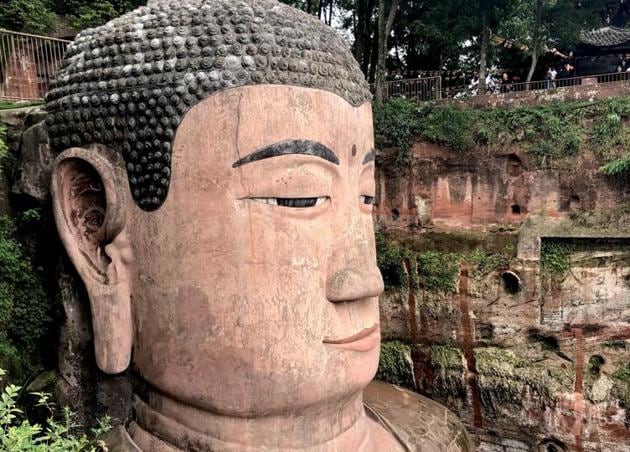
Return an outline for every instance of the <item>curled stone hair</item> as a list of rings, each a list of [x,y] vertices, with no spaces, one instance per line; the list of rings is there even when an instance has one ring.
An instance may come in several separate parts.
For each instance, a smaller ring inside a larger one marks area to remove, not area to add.
[[[356,107],[371,99],[369,88],[358,65],[345,44],[335,32],[314,17],[272,0],[156,0],[97,28],[82,31],[69,46],[63,62],[46,97],[47,125],[53,150],[61,151],[69,147],[100,143],[120,151],[125,161],[133,198],[142,209],[150,211],[159,208],[166,198],[170,181],[172,143],[178,126],[189,109],[212,94],[233,87],[262,84],[281,84],[322,89],[335,93]]]

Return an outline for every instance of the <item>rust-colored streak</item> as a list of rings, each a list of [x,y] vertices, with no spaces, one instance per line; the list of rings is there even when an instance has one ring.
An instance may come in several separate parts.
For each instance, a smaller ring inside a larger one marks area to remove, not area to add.
[[[575,438],[576,450],[578,452],[582,452],[583,450],[582,440],[584,412],[583,382],[584,376],[584,342],[585,344],[582,328],[573,328],[573,332],[575,340],[576,353],[575,370],[574,399],[574,405],[575,419],[573,427],[573,433]]]
[[[410,264],[409,259],[405,258],[403,261],[403,266],[405,271],[407,275],[408,285],[408,311],[409,331],[411,340],[414,344],[418,342],[418,330],[416,314],[416,304],[412,281],[411,272],[411,268]]]
[[[478,428],[483,427],[483,421],[481,408],[480,395],[476,366],[476,362],[473,349],[474,345],[474,339],[472,333],[472,324],[469,311],[468,286],[469,282],[467,265],[463,264],[460,270],[459,295],[461,318],[462,343],[467,364],[467,380],[472,396],[473,418],[473,425]]]

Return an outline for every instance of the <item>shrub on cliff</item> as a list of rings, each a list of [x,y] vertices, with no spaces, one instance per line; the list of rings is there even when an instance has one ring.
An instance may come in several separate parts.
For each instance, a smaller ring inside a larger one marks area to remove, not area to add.
[[[99,426],[91,431],[89,437],[81,432],[82,426],[76,424],[74,413],[66,407],[59,412],[56,407],[50,400],[50,395],[46,393],[33,393],[38,399],[37,405],[45,409],[48,415],[45,424],[32,423],[18,406],[18,400],[22,388],[9,383],[5,388],[0,398],[0,450],[16,452],[46,452],[50,451],[67,452],[86,452],[107,451],[106,443],[91,438],[97,438],[109,430],[110,418],[104,418],[99,421]],[[4,376],[4,371],[0,368],[0,377]]]
[[[395,147],[399,148],[396,162],[408,163],[410,157],[409,148],[415,136],[459,152],[482,148],[493,150],[516,144],[537,158],[540,163],[573,157],[588,147],[606,164],[601,171],[608,175],[627,174],[630,170],[630,162],[627,149],[630,144],[630,99],[622,98],[590,102],[571,102],[529,107],[507,108],[479,108],[451,103],[433,104],[418,104],[415,100],[394,99],[374,109],[376,144],[378,148]]]
[[[0,175],[2,175],[4,162],[8,154],[8,149],[5,141],[6,137],[7,130],[5,125],[0,121]]]
[[[41,343],[52,324],[51,307],[45,293],[42,275],[34,268],[25,248],[18,240],[15,226],[12,220],[7,217],[0,217],[0,366],[8,370],[11,379],[23,379],[26,375],[41,369],[38,357]]]
[[[411,350],[409,345],[396,341],[382,342],[379,362],[379,366],[376,377],[379,380],[394,384],[408,387],[414,389],[413,376],[413,365],[411,359]]]

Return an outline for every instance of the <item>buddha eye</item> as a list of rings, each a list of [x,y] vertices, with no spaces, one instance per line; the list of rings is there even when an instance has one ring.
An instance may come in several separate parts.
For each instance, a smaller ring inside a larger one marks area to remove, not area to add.
[[[284,207],[295,208],[305,208],[314,207],[322,204],[328,200],[328,197],[314,197],[310,198],[251,198],[252,200],[263,203],[273,205]]]
[[[361,203],[368,205],[371,205],[373,202],[374,198],[373,196],[361,195],[360,198]]]

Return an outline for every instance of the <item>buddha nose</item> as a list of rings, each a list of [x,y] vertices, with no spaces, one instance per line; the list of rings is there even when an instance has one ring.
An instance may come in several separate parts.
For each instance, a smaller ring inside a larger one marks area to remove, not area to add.
[[[355,234],[348,233],[340,235],[336,248],[330,261],[330,275],[327,282],[326,294],[329,301],[334,302],[344,302],[379,296],[384,291],[384,283],[380,272],[376,264],[376,255],[371,222],[368,230],[355,231]]]

